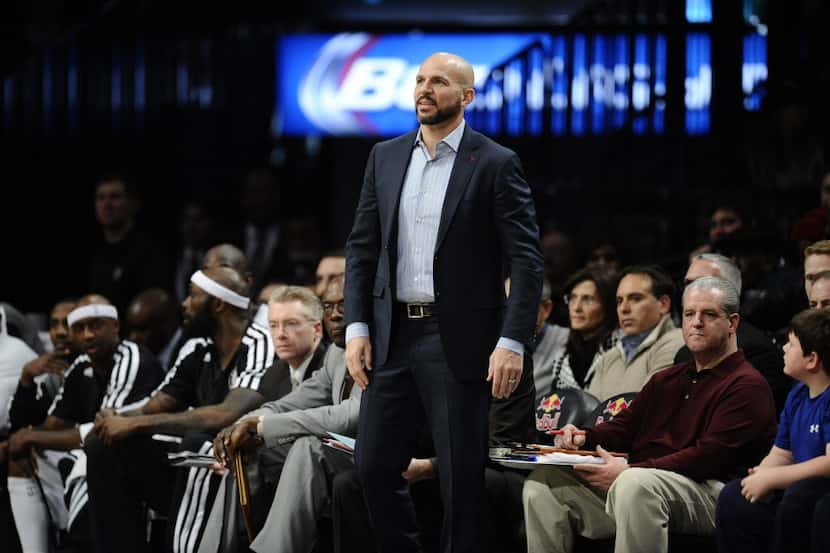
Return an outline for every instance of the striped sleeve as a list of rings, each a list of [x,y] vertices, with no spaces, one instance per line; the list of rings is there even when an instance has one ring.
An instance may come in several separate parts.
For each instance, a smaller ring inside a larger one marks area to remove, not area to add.
[[[246,355],[238,361],[236,378],[230,388],[246,388],[255,391],[259,391],[262,384],[262,379],[268,369],[274,361],[275,353],[267,329],[253,322],[247,329],[241,343],[246,346]]]
[[[162,379],[162,370],[156,357],[148,350],[129,340],[123,340],[119,345],[115,355],[115,361],[108,385],[107,392],[101,404],[101,408],[121,408],[128,404],[134,403],[149,395]]]
[[[76,410],[72,404],[74,398],[71,390],[76,387],[75,379],[82,376],[83,369],[89,366],[90,361],[88,355],[84,354],[77,357],[70,367],[64,372],[64,380],[52,403],[47,412],[48,416],[53,416],[64,420],[73,421],[77,416]]]

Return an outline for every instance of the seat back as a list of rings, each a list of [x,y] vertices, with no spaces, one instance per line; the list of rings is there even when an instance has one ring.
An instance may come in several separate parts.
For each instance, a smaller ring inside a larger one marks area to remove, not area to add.
[[[535,419],[537,434],[537,442],[542,443],[552,443],[552,437],[545,433],[549,431],[559,429],[568,424],[573,424],[579,427],[583,426],[599,403],[598,399],[584,390],[573,388],[555,388],[541,400],[535,411]]]
[[[627,408],[636,396],[636,392],[626,392],[628,393],[617,394],[598,404],[594,410],[589,416],[585,423],[585,427],[592,427],[603,422],[610,421],[622,411]]]

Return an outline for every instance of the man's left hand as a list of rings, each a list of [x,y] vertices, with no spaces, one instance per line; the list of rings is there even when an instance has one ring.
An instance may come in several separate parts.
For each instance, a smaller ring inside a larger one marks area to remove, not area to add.
[[[605,464],[577,464],[573,467],[582,479],[595,488],[602,491],[607,491],[621,472],[630,467],[621,459],[610,454],[600,446],[597,446],[596,450],[599,455],[605,462]]]
[[[111,415],[105,418],[96,420],[95,426],[93,430],[105,444],[109,445],[118,440],[124,439],[131,435],[135,430],[133,423],[136,419],[133,417],[126,417],[118,415]]]
[[[402,475],[410,484],[421,480],[435,478],[432,461],[429,459],[422,459],[412,458],[407,470],[402,473]]]
[[[510,396],[518,385],[521,377],[522,371],[523,360],[521,355],[509,349],[497,347],[490,356],[487,381],[492,383],[492,396],[495,398],[506,398]]]

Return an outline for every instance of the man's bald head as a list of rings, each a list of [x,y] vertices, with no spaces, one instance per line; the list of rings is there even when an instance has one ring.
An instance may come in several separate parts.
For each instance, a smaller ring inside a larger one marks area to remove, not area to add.
[[[449,132],[463,120],[464,109],[475,99],[474,78],[473,70],[469,62],[454,54],[439,52],[431,55],[425,59],[417,71],[414,93],[416,115],[423,129],[440,130]]]
[[[204,269],[209,269],[217,267],[227,267],[233,269],[238,273],[249,279],[248,262],[247,258],[244,253],[238,248],[230,244],[220,244],[209,249],[204,256],[202,267]]]
[[[171,295],[166,291],[160,288],[151,288],[142,292],[135,297],[128,308],[128,312],[140,312],[149,311],[158,312],[171,311],[175,313],[176,309],[176,305]]]
[[[439,52],[431,55],[422,63],[422,67],[428,63],[437,65],[442,68],[459,84],[464,88],[470,88],[474,87],[474,72],[470,63],[465,59],[455,54],[444,52]]]
[[[248,280],[243,277],[238,271],[232,268],[224,266],[218,266],[209,268],[203,270],[204,275],[217,283],[242,296],[248,297],[249,293],[250,287]]]
[[[178,316],[178,307],[172,296],[164,290],[159,288],[153,288],[144,291],[134,298],[127,310],[125,317],[128,329],[128,338],[149,348],[154,353],[158,354],[170,340],[175,333],[179,323]]]

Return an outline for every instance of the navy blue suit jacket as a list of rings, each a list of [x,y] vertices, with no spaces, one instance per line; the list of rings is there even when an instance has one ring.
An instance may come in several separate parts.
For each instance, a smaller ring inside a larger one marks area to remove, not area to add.
[[[531,343],[541,291],[543,263],[533,202],[517,154],[466,126],[452,170],[443,204],[433,262],[435,301],[438,307],[440,333],[449,368],[459,380],[483,380],[487,374],[489,356],[501,335],[526,344]],[[368,159],[360,198],[352,230],[346,244],[345,302],[347,322],[367,322],[370,329],[374,367],[382,367],[388,356],[392,332],[393,304],[395,300],[398,214],[400,196],[417,133],[413,132],[375,145]],[[512,278],[510,299],[505,298],[503,280],[508,274]]]

